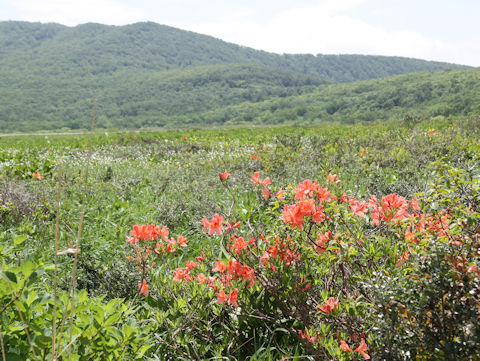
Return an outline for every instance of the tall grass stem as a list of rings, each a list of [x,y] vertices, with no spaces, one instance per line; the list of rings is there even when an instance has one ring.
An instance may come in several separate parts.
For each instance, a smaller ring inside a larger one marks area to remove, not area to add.
[[[56,350],[55,352],[56,344],[56,321],[57,299],[58,270],[58,253],[59,231],[60,210],[61,206],[61,189],[62,167],[62,154],[60,156],[58,164],[57,187],[57,195],[56,199],[57,203],[56,221],[55,233],[54,256],[55,267],[54,272],[54,299],[52,321],[52,361],[55,361],[56,357],[55,358]]]
[[[68,360],[71,361],[71,353],[73,333],[73,321],[75,309],[75,305],[74,301],[75,297],[76,281],[76,275],[78,260],[78,255],[84,220],[85,212],[86,195],[87,191],[88,183],[89,167],[92,154],[92,139],[94,131],[96,112],[96,99],[93,105],[93,110],[91,126],[91,130],[89,138],[89,147],[85,171],[84,176],[84,186],[82,194],[82,201],[80,218],[76,242],[75,248],[76,252],[74,254],[74,262],[72,271],[71,284],[71,303],[70,326],[69,334],[68,355]]]

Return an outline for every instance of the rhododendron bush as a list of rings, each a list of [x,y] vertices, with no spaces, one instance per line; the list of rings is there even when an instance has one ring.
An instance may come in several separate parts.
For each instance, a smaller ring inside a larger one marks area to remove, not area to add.
[[[8,137],[0,145],[0,360],[243,360],[480,360],[480,209],[480,122],[473,118],[433,120],[408,125],[401,122],[309,127],[220,129],[98,134],[92,136],[91,154],[88,136]]]
[[[429,193],[408,198],[396,194],[360,199],[342,189],[341,179],[335,174],[326,174],[323,180],[305,180],[295,186],[279,184],[257,171],[251,175],[251,188],[242,194],[228,186],[230,172],[219,173],[230,207],[206,216],[199,223],[205,237],[218,244],[220,258],[202,253],[184,261],[164,279],[178,305],[186,308],[181,325],[169,323],[177,329],[162,341],[177,342],[173,352],[188,353],[187,340],[193,337],[204,342],[225,342],[226,349],[231,346],[219,331],[242,340],[245,346],[254,340],[256,332],[268,334],[281,352],[287,357],[300,341],[305,352],[318,360],[331,359],[343,360],[392,358],[407,359],[417,355],[464,355],[465,359],[479,352],[480,276],[479,180],[439,163],[435,169],[437,175]],[[169,240],[166,228],[151,226],[136,226],[127,242],[132,244],[141,273],[138,293],[148,297],[149,259],[157,258],[184,244],[183,237]],[[139,239],[146,239],[150,244],[139,251]],[[158,307],[159,298],[149,303]],[[165,318],[160,324],[169,327]],[[158,244],[158,235],[164,239]]]

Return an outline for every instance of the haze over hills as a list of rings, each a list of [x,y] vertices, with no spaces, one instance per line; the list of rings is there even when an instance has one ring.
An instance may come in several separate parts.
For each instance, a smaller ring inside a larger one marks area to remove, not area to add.
[[[109,26],[97,24],[87,24],[71,27],[61,25],[9,21],[0,23],[0,131],[25,131],[62,128],[83,128],[87,126],[93,98],[98,99],[99,127],[129,127],[234,123],[236,118],[223,111],[229,107],[255,106],[280,99],[289,104],[288,97],[302,97],[324,91],[335,93],[336,85],[327,84],[351,82],[414,72],[430,72],[469,68],[459,65],[397,57],[354,55],[281,55],[259,51],[229,43],[211,37],[148,22],[122,26]],[[315,116],[306,110],[293,117],[283,121],[315,121]],[[277,119],[266,120],[254,114],[238,118],[243,122],[282,122]]]

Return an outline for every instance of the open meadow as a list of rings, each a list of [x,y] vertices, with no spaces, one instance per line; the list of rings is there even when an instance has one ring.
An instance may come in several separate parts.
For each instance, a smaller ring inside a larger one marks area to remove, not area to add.
[[[0,360],[365,360],[480,360],[480,118],[440,118],[428,121],[406,116],[403,121],[349,125],[328,124],[314,127],[266,127],[180,130],[82,135],[15,136],[0,138]]]

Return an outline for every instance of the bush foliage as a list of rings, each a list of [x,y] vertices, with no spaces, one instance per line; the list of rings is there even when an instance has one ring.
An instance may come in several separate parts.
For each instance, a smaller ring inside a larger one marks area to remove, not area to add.
[[[88,152],[88,137],[71,136],[6,141],[2,147],[1,173],[10,180],[0,201],[2,211],[0,301],[1,349],[3,360],[67,359],[90,360],[198,360],[205,359],[256,360],[422,360],[478,360],[480,301],[480,189],[478,121],[465,119],[442,123],[407,120],[402,124],[291,129],[275,128],[92,136],[92,152]],[[37,168],[15,166],[19,164],[37,164]]]

